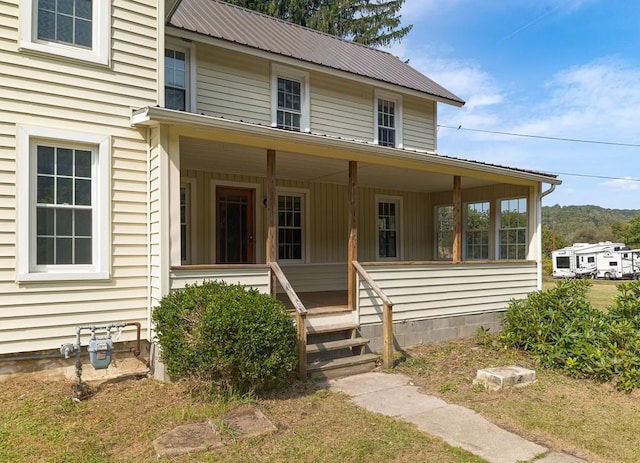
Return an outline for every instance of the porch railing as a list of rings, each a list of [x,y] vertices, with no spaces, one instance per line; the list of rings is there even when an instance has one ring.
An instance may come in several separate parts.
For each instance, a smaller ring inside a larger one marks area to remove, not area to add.
[[[393,303],[380,287],[375,282],[361,265],[358,261],[352,261],[353,266],[359,275],[375,293],[381,300],[383,304],[383,349],[382,353],[383,361],[383,366],[385,369],[389,369],[393,367],[393,355],[394,351],[393,340]]]
[[[269,263],[271,271],[282,287],[285,291],[295,310],[297,333],[298,374],[301,379],[305,379],[307,374],[307,337],[306,324],[307,310],[299,298],[281,269],[277,262]],[[273,295],[275,295],[276,288],[272,286],[271,290]]]

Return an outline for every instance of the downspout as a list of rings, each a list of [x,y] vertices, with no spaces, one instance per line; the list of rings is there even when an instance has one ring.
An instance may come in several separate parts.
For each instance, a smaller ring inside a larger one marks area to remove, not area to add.
[[[537,214],[539,219],[538,226],[538,240],[540,248],[539,255],[537,262],[537,287],[538,291],[542,290],[542,199],[554,191],[556,186],[555,184],[551,184],[548,190],[540,193],[539,198],[537,202]]]

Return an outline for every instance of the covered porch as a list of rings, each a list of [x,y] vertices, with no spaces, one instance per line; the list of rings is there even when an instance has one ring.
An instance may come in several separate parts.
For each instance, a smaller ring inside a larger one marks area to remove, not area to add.
[[[425,341],[416,333],[401,334],[395,327],[430,320],[488,314],[503,311],[509,300],[540,288],[540,207],[542,182],[556,183],[550,176],[418,152],[386,148],[362,142],[278,130],[273,128],[156,108],[147,108],[133,121],[149,127],[152,148],[150,165],[152,247],[153,293],[158,299],[167,292],[202,280],[219,279],[254,287],[285,299],[298,315],[298,326],[313,330],[315,323],[333,323],[330,316],[321,321],[306,320],[310,307],[337,306],[349,309],[345,316],[361,329],[382,332],[370,349],[383,352],[387,364],[393,349]]]

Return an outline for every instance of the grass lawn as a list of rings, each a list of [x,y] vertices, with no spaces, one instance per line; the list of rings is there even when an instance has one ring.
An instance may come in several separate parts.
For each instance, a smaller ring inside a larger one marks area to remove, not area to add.
[[[78,404],[72,401],[71,381],[38,382],[27,380],[15,380],[0,384],[0,462],[157,462],[152,441],[161,434],[180,424],[202,421],[219,416],[237,403],[193,398],[182,384],[163,384],[150,379],[124,381],[104,386],[92,397]],[[243,441],[230,441],[226,448],[212,452],[172,458],[170,462],[374,462],[413,462],[480,463],[487,462],[460,449],[452,448],[439,439],[421,433],[411,425],[368,412],[350,403],[344,395],[313,389],[309,384],[298,384],[276,396],[252,401],[277,427],[277,432]]]

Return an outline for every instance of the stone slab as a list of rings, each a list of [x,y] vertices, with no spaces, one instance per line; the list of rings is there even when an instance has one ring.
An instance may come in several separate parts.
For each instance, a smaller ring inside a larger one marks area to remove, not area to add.
[[[319,383],[319,386],[326,387],[333,392],[342,392],[353,397],[360,395],[395,387],[404,386],[409,384],[410,380],[407,376],[400,374],[391,374],[372,372],[348,377],[331,380],[325,382]]]
[[[405,419],[412,416],[446,406],[446,402],[438,398],[422,394],[418,392],[416,387],[412,386],[401,386],[377,391],[366,394],[362,394],[352,398],[352,402],[368,410],[388,416],[393,417],[397,417]]]
[[[248,438],[257,436],[275,431],[277,429],[273,424],[261,411],[254,407],[250,406],[241,406],[231,410],[223,415],[223,421],[232,431],[235,437],[242,438]]]
[[[511,366],[483,369],[477,371],[477,375],[473,382],[475,384],[482,384],[486,389],[493,390],[499,390],[511,387],[523,387],[536,381],[536,371],[512,365]]]
[[[223,446],[220,436],[216,433],[210,421],[205,422],[181,425],[155,439],[153,442],[158,458],[179,456],[190,453],[201,452]]]
[[[526,440],[497,426],[471,410],[455,405],[448,404],[444,407],[440,407],[427,412],[409,417],[407,421],[414,423],[420,430],[440,437],[452,446],[459,447],[484,458],[491,463],[515,463],[519,461],[530,461],[548,450],[544,447]]]

